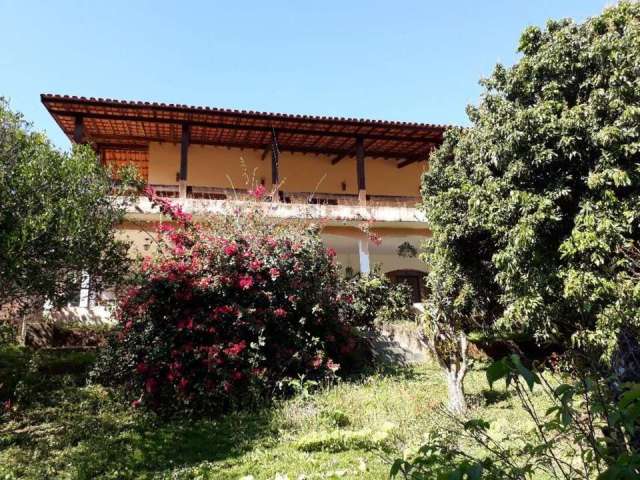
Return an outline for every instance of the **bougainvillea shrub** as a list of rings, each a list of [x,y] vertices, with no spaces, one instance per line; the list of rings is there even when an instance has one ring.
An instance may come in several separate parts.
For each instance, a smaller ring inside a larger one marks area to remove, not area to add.
[[[165,412],[176,411],[213,412],[234,407],[274,393],[283,380],[300,376],[320,380],[340,374],[368,356],[368,343],[364,334],[372,326],[351,320],[340,307],[351,300],[341,290],[341,281],[332,251],[324,247],[317,227],[299,224],[275,225],[263,220],[259,207],[247,208],[196,223],[177,206],[147,190],[147,195],[170,220],[159,225],[155,235],[155,254],[144,259],[129,289],[120,296],[117,312],[120,330],[105,352],[96,372],[99,381],[124,384],[135,406],[144,406]]]

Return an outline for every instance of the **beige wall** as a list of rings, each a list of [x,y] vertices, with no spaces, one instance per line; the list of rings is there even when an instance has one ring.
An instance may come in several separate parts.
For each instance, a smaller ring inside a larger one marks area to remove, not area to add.
[[[270,156],[264,162],[261,158],[262,152],[255,150],[228,149],[223,147],[217,147],[193,145],[189,149],[187,180],[188,184],[194,186],[207,186],[225,188],[234,188],[243,190],[260,182],[264,179],[266,185],[270,185],[271,174],[270,169]],[[149,184],[176,184],[176,175],[179,171],[180,159],[180,144],[151,143],[149,147]]]
[[[397,255],[397,247],[406,240],[419,250],[422,244],[428,237],[428,232],[414,229],[390,228],[386,229],[377,227],[374,232],[382,238],[380,246],[369,242],[370,265],[380,264],[384,273],[405,269],[426,271],[426,265],[418,258],[404,258]],[[332,226],[324,229],[322,233],[323,240],[327,246],[335,249],[337,253],[337,260],[345,267],[350,266],[355,272],[359,272],[358,238],[364,238],[363,232],[354,226]],[[149,233],[153,234],[157,223],[140,223],[126,222],[120,226],[117,232],[117,237],[132,243],[131,256],[144,255],[152,253],[154,249],[154,243]]]
[[[266,186],[271,188],[271,163],[269,154],[262,160],[262,151],[258,150],[193,145],[189,148],[188,185],[227,188],[245,189],[264,180]],[[356,164],[355,159],[350,157],[345,158],[335,165],[331,165],[332,156],[318,155],[307,155],[284,152],[280,154],[280,166],[279,171],[283,192],[311,192],[341,194],[357,194]],[[419,192],[419,184],[420,176],[425,166],[425,162],[417,162],[398,170],[395,160],[375,158],[366,158],[367,194],[375,195],[417,196]],[[176,184],[176,174],[179,170],[180,156],[180,145],[168,143],[151,143],[149,147],[149,184]],[[341,189],[343,181],[346,185],[346,190]]]
[[[283,191],[292,192],[313,192],[339,194],[358,194],[357,184],[356,166],[354,158],[345,158],[335,165],[331,165],[331,160],[336,156],[307,155],[288,153],[281,153],[279,159],[280,165],[279,172]],[[346,183],[346,190],[342,190],[342,182]]]

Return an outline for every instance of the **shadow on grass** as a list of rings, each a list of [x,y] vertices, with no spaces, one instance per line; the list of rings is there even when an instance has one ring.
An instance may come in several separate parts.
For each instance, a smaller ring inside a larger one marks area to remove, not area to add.
[[[88,388],[69,390],[61,400],[39,408],[35,406],[25,412],[14,431],[2,432],[4,446],[20,446],[20,453],[10,461],[18,476],[25,478],[53,478],[66,477],[82,479],[105,478],[155,478],[176,468],[192,466],[205,461],[218,462],[240,456],[258,443],[277,436],[272,427],[272,413],[268,410],[227,414],[217,420],[182,420],[160,421],[152,415],[130,409],[109,396],[104,390]],[[36,452],[41,460],[30,462]]]
[[[482,408],[492,406],[496,406],[507,401],[512,397],[512,393],[506,390],[498,389],[490,389],[486,388],[479,392],[467,394],[467,398],[469,405],[475,408]]]
[[[407,364],[381,363],[362,373],[362,377],[370,376],[373,374],[377,374],[383,377],[394,378],[405,380],[415,380],[422,376],[423,372],[418,371],[415,365]]]
[[[510,391],[506,390],[484,389],[481,393],[484,399],[485,405],[490,406],[488,405],[493,405],[498,403],[503,402],[511,398],[512,394]]]

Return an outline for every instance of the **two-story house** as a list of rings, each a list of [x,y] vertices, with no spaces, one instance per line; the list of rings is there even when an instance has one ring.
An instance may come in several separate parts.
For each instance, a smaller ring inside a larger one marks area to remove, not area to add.
[[[269,113],[169,104],[102,99],[43,94],[40,99],[71,142],[91,144],[104,164],[134,164],[144,179],[161,194],[172,197],[195,216],[220,213],[229,202],[245,201],[249,182],[261,184],[272,194],[272,201],[264,205],[265,213],[276,221],[302,217],[320,222],[326,246],[335,249],[339,263],[355,272],[367,272],[375,263],[394,280],[407,282],[412,286],[416,302],[421,298],[421,278],[426,267],[415,254],[429,234],[423,215],[418,209],[420,177],[427,165],[428,153],[442,142],[445,126],[416,123]],[[150,241],[139,222],[156,222],[161,218],[147,200],[142,198],[128,211],[127,219],[119,228],[119,234],[133,242],[134,248],[142,252]],[[371,230],[382,242],[373,242],[364,230]]]

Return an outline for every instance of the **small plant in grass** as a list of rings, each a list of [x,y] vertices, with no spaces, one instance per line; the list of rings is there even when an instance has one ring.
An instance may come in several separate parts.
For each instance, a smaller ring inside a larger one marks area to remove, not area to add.
[[[362,333],[372,328],[372,322],[361,318],[356,320],[339,306],[346,301],[332,252],[326,251],[316,226],[300,224],[275,225],[264,220],[259,209],[243,209],[196,224],[190,215],[149,189],[147,195],[171,221],[158,225],[155,256],[144,259],[127,292],[120,297],[116,314],[121,328],[106,351],[95,373],[99,381],[124,385],[132,398],[134,406],[146,406],[164,413],[182,411],[215,413],[240,406],[275,393],[282,384],[294,390],[295,382],[282,382],[286,379],[305,379],[306,385],[331,378],[370,357],[369,348]]]
[[[487,378],[491,387],[497,380],[504,380],[508,389],[514,393],[524,411],[530,418],[534,427],[530,435],[520,438],[518,442],[502,442],[493,432],[491,423],[481,418],[467,420],[450,415],[451,420],[457,424],[460,430],[432,434],[427,442],[412,459],[396,459],[391,470],[392,478],[401,475],[409,479],[445,478],[476,479],[505,479],[532,480],[541,477],[560,480],[580,479],[621,480],[640,478],[640,446],[637,441],[637,433],[640,426],[640,385],[631,383],[616,385],[614,380],[578,375],[576,379],[567,383],[556,382],[524,365],[519,356],[512,355],[494,363],[487,368]],[[551,405],[544,411],[539,411],[533,400],[534,389],[541,389]],[[460,446],[461,437],[469,442],[465,449]],[[482,451],[482,455],[472,453],[478,449]]]

